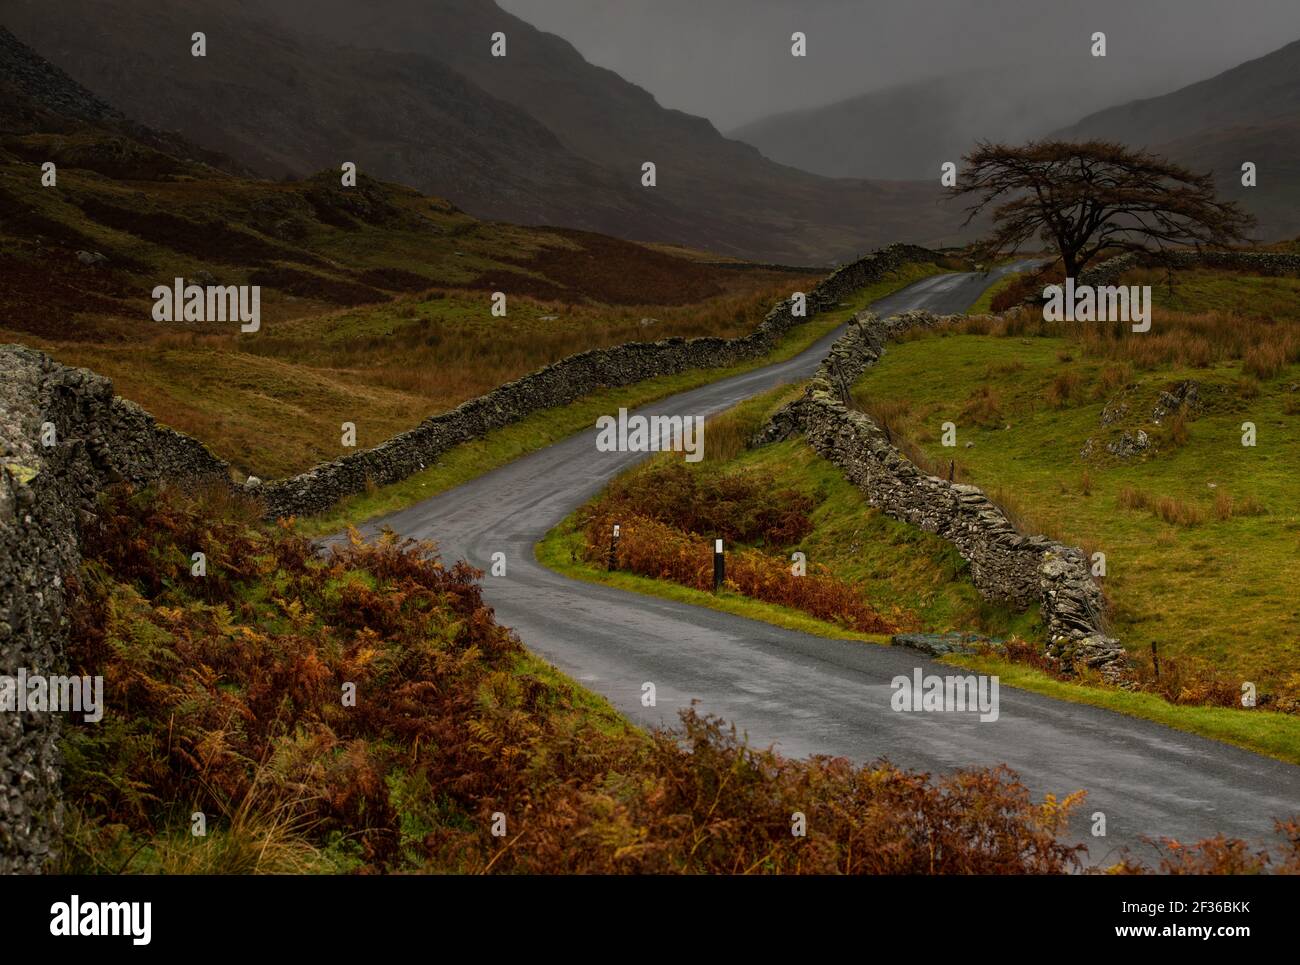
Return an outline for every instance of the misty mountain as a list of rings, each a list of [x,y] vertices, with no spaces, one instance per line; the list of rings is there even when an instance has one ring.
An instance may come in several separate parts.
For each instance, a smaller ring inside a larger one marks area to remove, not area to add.
[[[1212,171],[1222,194],[1239,202],[1258,217],[1260,238],[1293,237],[1300,233],[1300,40],[1274,52],[1163,96],[1135,101],[1089,115],[1072,126],[1055,131],[1053,136],[1074,140],[1098,139],[1113,140],[1152,150],[1200,171]],[[1241,186],[1242,163],[1250,161],[1257,166],[1258,186],[1250,188]]]
[[[978,140],[1024,142],[1060,126],[1064,113],[1073,116],[1149,90],[1142,81],[1121,71],[1100,71],[1087,61],[1080,71],[1062,70],[1061,64],[1027,61],[885,88],[817,108],[782,113],[755,121],[729,132],[731,136],[753,145],[772,160],[826,176],[907,179],[937,179],[942,162],[959,160]]]
[[[1085,76],[1080,69],[1054,69],[1031,62],[888,88],[820,108],[775,115],[731,132],[775,160],[830,176],[937,178],[943,161],[957,161],[978,139],[1016,143],[1047,136],[1071,140],[1105,139],[1151,149],[1201,172],[1213,171],[1223,196],[1239,201],[1259,219],[1258,236],[1267,239],[1296,236],[1300,230],[1300,42],[1161,96],[1132,101],[1088,114],[1089,106],[1129,97],[1142,78],[1108,67]],[[1240,184],[1241,165],[1252,160],[1259,170],[1258,187],[1246,188]],[[1060,127],[1062,111],[1088,115],[1068,127]]]
[[[364,172],[446,197],[476,217],[577,227],[643,240],[681,243],[760,260],[813,265],[843,259],[871,247],[900,239],[933,244],[956,239],[959,214],[944,202],[936,181],[902,184],[827,179],[772,163],[751,147],[725,138],[706,120],[660,107],[651,95],[610,71],[589,65],[568,42],[535,29],[484,0],[380,0],[374,3],[225,0],[187,0],[147,7],[122,0],[65,0],[56,20],[41,0],[10,0],[5,17],[14,33],[83,84],[150,127],[174,131],[207,148],[224,152],[266,176],[301,175],[354,160]],[[207,57],[191,57],[190,34],[201,29],[207,34]],[[507,33],[508,57],[491,57],[491,33]],[[642,163],[657,164],[657,187],[641,187]]]
[[[926,238],[932,243],[954,240],[959,217],[927,178],[913,184],[832,181],[770,162],[751,146],[723,137],[708,120],[661,106],[651,94],[609,70],[589,64],[567,40],[538,30],[486,0],[385,0],[361,5],[345,0],[267,0],[288,24],[308,24],[326,36],[376,47],[430,54],[460,71],[494,95],[528,112],[555,132],[566,147],[624,177],[638,178],[644,161],[658,165],[658,193],[699,220],[692,243],[714,250],[747,252],[801,263],[835,257],[897,237]],[[509,53],[501,59],[490,56],[490,36],[499,31],[506,35]]]
[[[1071,126],[1058,130],[1057,135],[1071,139],[1116,138],[1131,144],[1155,145],[1169,142],[1207,130],[1234,127],[1300,116],[1300,43],[1300,39],[1267,55],[1244,63],[1210,78],[1161,96],[1138,100],[1091,114]]]

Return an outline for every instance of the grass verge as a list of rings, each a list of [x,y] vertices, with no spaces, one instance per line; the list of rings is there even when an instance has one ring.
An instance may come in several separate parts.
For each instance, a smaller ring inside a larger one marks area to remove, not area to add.
[[[967,314],[975,315],[984,314],[989,314],[993,312],[992,303],[998,295],[1018,284],[1026,273],[1011,273],[999,279],[983,291],[967,310]]]
[[[668,582],[621,571],[608,571],[581,560],[579,553],[583,540],[576,512],[554,529],[535,548],[536,559],[544,566],[567,577],[617,589],[707,608],[765,622],[786,629],[826,638],[852,640],[880,644],[888,643],[888,635],[859,633],[833,623],[815,618],[792,608],[757,600],[732,592],[710,593]]]
[[[1058,699],[1102,708],[1236,746],[1300,766],[1300,719],[1293,715],[1257,709],[1249,710],[1209,706],[1174,705],[1153,694],[1059,680],[1035,668],[990,656],[948,656],[942,662],[1000,676],[1000,684]]]

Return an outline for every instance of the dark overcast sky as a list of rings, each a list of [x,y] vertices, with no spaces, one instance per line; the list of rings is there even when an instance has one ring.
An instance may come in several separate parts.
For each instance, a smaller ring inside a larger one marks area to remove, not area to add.
[[[1300,0],[857,0],[497,0],[501,6],[538,27],[568,38],[591,62],[610,68],[653,93],[661,104],[709,117],[723,131],[769,113],[827,103],[895,83],[1015,61],[1024,62],[1028,79],[1036,69],[1092,70],[1086,51],[1093,31],[1107,32],[1109,50],[1104,69],[1114,72],[1112,87],[1154,96],[1300,39]],[[800,60],[789,55],[789,36],[796,29],[808,34],[808,58]],[[1062,105],[1063,124],[1075,120],[1068,105]]]

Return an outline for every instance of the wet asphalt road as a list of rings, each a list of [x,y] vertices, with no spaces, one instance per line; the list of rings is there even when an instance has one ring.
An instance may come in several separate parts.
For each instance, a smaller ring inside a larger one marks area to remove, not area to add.
[[[1149,858],[1142,836],[1169,836],[1190,841],[1220,832],[1261,842],[1269,840],[1274,818],[1300,811],[1300,768],[1112,712],[1001,687],[999,720],[981,723],[974,713],[899,713],[891,710],[891,679],[920,667],[926,674],[955,672],[905,649],[820,638],[707,609],[571,580],[540,567],[532,548],[560,520],[644,454],[597,452],[593,428],[367,526],[367,534],[388,525],[401,535],[438,541],[444,560],[463,558],[488,571],[493,552],[506,554],[507,576],[484,576],[484,593],[500,621],[515,628],[528,647],[606,698],[640,725],[676,724],[678,710],[698,699],[700,708],[735,722],[755,744],[773,744],[786,755],[837,754],[862,762],[885,756],[898,764],[938,773],[962,766],[1009,764],[1035,794],[1089,791],[1071,830],[1089,845],[1090,861],[1102,863],[1122,844]],[[636,410],[643,414],[710,415],[782,383],[806,379],[814,370],[838,331],[792,359],[692,390]],[[964,311],[1006,267],[991,273],[932,276],[873,305],[882,316],[917,307],[941,313]],[[1087,838],[1088,816],[1097,810],[1106,813],[1107,838]],[[646,709],[640,701],[644,681],[656,684],[657,706]]]

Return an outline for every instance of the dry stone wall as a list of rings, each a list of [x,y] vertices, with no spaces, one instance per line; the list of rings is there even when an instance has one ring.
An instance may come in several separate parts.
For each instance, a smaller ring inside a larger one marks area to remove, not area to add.
[[[867,312],[858,314],[848,332],[838,340],[801,397],[779,410],[753,441],[758,446],[802,434],[815,451],[836,465],[873,505],[890,516],[937,535],[953,544],[969,565],[972,582],[986,599],[1022,607],[1040,606],[1048,640],[1047,651],[1067,673],[1084,664],[1113,679],[1119,679],[1125,661],[1122,646],[1105,632],[1103,599],[1082,550],[1039,536],[1020,534],[1000,509],[978,488],[929,475],[904,456],[870,417],[847,406],[849,385],[880,358],[888,340],[910,330],[941,327],[964,316],[937,316],[920,311],[882,320]]]
[[[1300,254],[1268,252],[1209,251],[1176,251],[1167,253],[1162,257],[1175,267],[1186,268],[1202,267],[1223,268],[1266,275],[1289,271],[1300,270]],[[1099,286],[1113,285],[1123,273],[1144,263],[1144,259],[1135,253],[1126,253],[1107,260],[1081,273],[1077,283]]]
[[[114,396],[111,382],[89,371],[61,366],[45,355],[18,345],[0,346],[0,676],[15,677],[21,667],[30,675],[59,673],[67,627],[64,609],[67,580],[79,564],[78,527],[93,512],[97,493],[112,482],[145,483],[159,478],[229,480],[228,466],[193,439],[161,427],[138,406]],[[49,854],[60,823],[57,714],[0,711],[0,873],[38,872]],[[52,427],[54,446],[45,446],[43,427]]]
[[[434,417],[378,446],[319,465],[295,477],[256,485],[270,517],[308,515],[323,511],[345,496],[364,492],[368,485],[390,485],[421,470],[454,446],[520,420],[533,412],[570,403],[600,388],[624,386],[648,379],[696,369],[728,366],[758,358],[770,350],[783,334],[807,319],[793,315],[793,299],[786,299],[773,309],[754,332],[739,338],[673,338],[651,343],[632,343],[573,355]],[[807,318],[836,307],[842,299],[909,262],[935,260],[940,254],[912,245],[891,245],[836,270],[807,294]]]

